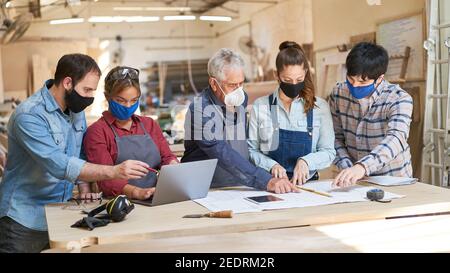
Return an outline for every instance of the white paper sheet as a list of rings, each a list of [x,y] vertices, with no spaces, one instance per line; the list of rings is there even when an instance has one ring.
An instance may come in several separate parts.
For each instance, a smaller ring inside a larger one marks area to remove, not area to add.
[[[257,212],[262,211],[260,207],[256,204],[248,201],[243,198],[253,196],[267,195],[267,192],[263,191],[254,190],[250,188],[243,187],[239,190],[224,190],[210,191],[206,198],[194,200],[196,202],[212,211],[233,210],[234,213]]]
[[[401,177],[385,176],[373,176],[371,177],[366,178],[368,179],[364,179],[364,181],[378,185],[385,186],[397,186],[414,184],[417,180],[416,178]]]
[[[332,180],[321,180],[323,181],[310,182],[304,185],[304,187],[329,194],[333,197],[328,197],[305,191],[301,191],[300,193],[278,194],[269,193],[264,191],[259,191],[244,187],[239,190],[223,190],[211,191],[206,198],[195,200],[194,201],[212,211],[231,210],[235,213],[257,212],[260,211],[318,206],[352,202],[360,202],[369,201],[366,197],[366,193],[375,187],[366,187],[357,185],[352,187],[342,189],[331,187]],[[268,194],[276,196],[284,200],[279,201],[256,204],[245,199],[245,197],[263,196]],[[405,197],[394,193],[385,192],[385,196],[384,200],[390,200]]]

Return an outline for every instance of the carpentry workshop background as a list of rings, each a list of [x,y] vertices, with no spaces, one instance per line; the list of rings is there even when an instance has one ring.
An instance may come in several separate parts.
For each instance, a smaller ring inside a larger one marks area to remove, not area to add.
[[[450,252],[450,77],[450,1],[442,0],[73,0],[0,0],[0,244],[0,252],[192,252],[196,253],[358,252]],[[238,135],[241,116],[244,138],[237,140],[206,139],[208,126],[217,118],[216,129],[228,123],[228,111],[233,112]],[[272,150],[263,150],[267,143],[280,145]],[[194,265],[183,260],[179,267]]]

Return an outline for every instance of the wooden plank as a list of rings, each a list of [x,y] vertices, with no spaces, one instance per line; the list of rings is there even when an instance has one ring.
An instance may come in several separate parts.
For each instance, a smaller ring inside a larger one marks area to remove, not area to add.
[[[412,117],[412,122],[417,123],[421,122],[421,113],[422,109],[421,104],[421,100],[420,87],[418,86],[414,86],[409,88],[407,87],[402,88],[412,97],[413,101],[413,108]]]
[[[92,246],[87,248],[69,250],[65,249],[56,249],[45,251],[51,253],[67,252],[98,253],[113,253],[117,252],[128,253],[148,253],[152,252],[175,253],[287,253],[303,253],[307,252],[320,253],[325,252],[329,253],[380,252],[398,253],[413,252],[450,252],[450,216],[440,216],[436,217],[427,217],[396,220],[379,220],[317,226],[313,226],[285,229],[281,229],[210,235],[157,239],[150,239],[125,243]]]
[[[27,82],[31,67],[32,55],[39,55],[48,59],[48,66],[52,71],[51,75],[56,68],[57,62],[64,54],[75,53],[87,53],[87,43],[84,41],[74,41],[34,41],[30,42],[24,41],[19,41],[12,44],[4,45],[1,47],[3,76],[4,82],[4,89],[5,93],[12,91],[28,90]],[[7,98],[13,95],[4,94]],[[38,87],[40,88],[44,83],[42,82]]]
[[[42,88],[43,84],[46,80],[51,79],[53,76],[51,71],[48,65],[48,59],[45,57],[37,54],[33,54],[31,58],[32,62],[32,81],[31,92],[30,96],[32,94],[41,88]]]
[[[252,105],[254,101],[260,97],[268,95],[274,92],[278,89],[279,85],[277,81],[267,81],[265,82],[249,83],[245,83],[244,89],[246,92],[248,96],[248,106]]]
[[[329,95],[337,82],[345,82],[346,78],[346,69],[345,65],[347,56],[349,52],[334,52],[334,51],[326,54],[322,53],[317,65],[318,69],[317,76],[324,75],[317,79],[317,85],[320,89],[317,93],[319,96],[326,99]]]
[[[357,44],[362,42],[375,43],[376,43],[376,32],[368,32],[370,33],[366,33],[353,36],[350,37],[350,43],[352,47]]]
[[[149,207],[137,206],[124,222],[112,224],[92,231],[70,228],[72,224],[84,216],[79,212],[60,209],[61,205],[50,205],[46,207],[46,212],[51,248],[65,248],[73,245],[82,247],[99,244],[108,244],[155,238],[164,238],[186,236],[231,233],[311,225],[319,225],[379,219],[404,215],[450,211],[450,190],[419,183],[408,186],[384,188],[386,190],[394,193],[406,195],[406,197],[387,204],[368,202],[341,204],[334,205],[240,214],[230,219],[186,219],[181,217],[187,214],[207,213],[207,209],[191,201],[184,202],[155,207]]]

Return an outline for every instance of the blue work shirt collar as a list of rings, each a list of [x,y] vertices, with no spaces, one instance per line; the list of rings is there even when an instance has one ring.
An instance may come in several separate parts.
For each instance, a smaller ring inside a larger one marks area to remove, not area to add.
[[[50,80],[47,80],[42,88],[42,95],[45,102],[45,107],[48,112],[52,112],[56,111],[61,108],[60,107],[56,101],[54,97],[51,93],[49,89],[54,85],[54,80],[52,79],[48,79]]]

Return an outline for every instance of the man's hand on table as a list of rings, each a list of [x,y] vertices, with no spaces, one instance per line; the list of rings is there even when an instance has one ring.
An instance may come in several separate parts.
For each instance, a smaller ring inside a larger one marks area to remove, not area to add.
[[[332,186],[344,188],[342,187],[348,187],[352,186],[356,184],[358,180],[362,179],[366,175],[366,171],[363,165],[362,165],[358,163],[353,166],[353,167],[342,170],[333,181]]]
[[[272,178],[269,182],[267,186],[267,191],[273,192],[277,194],[283,194],[293,192],[299,192],[298,188],[286,178]]]

